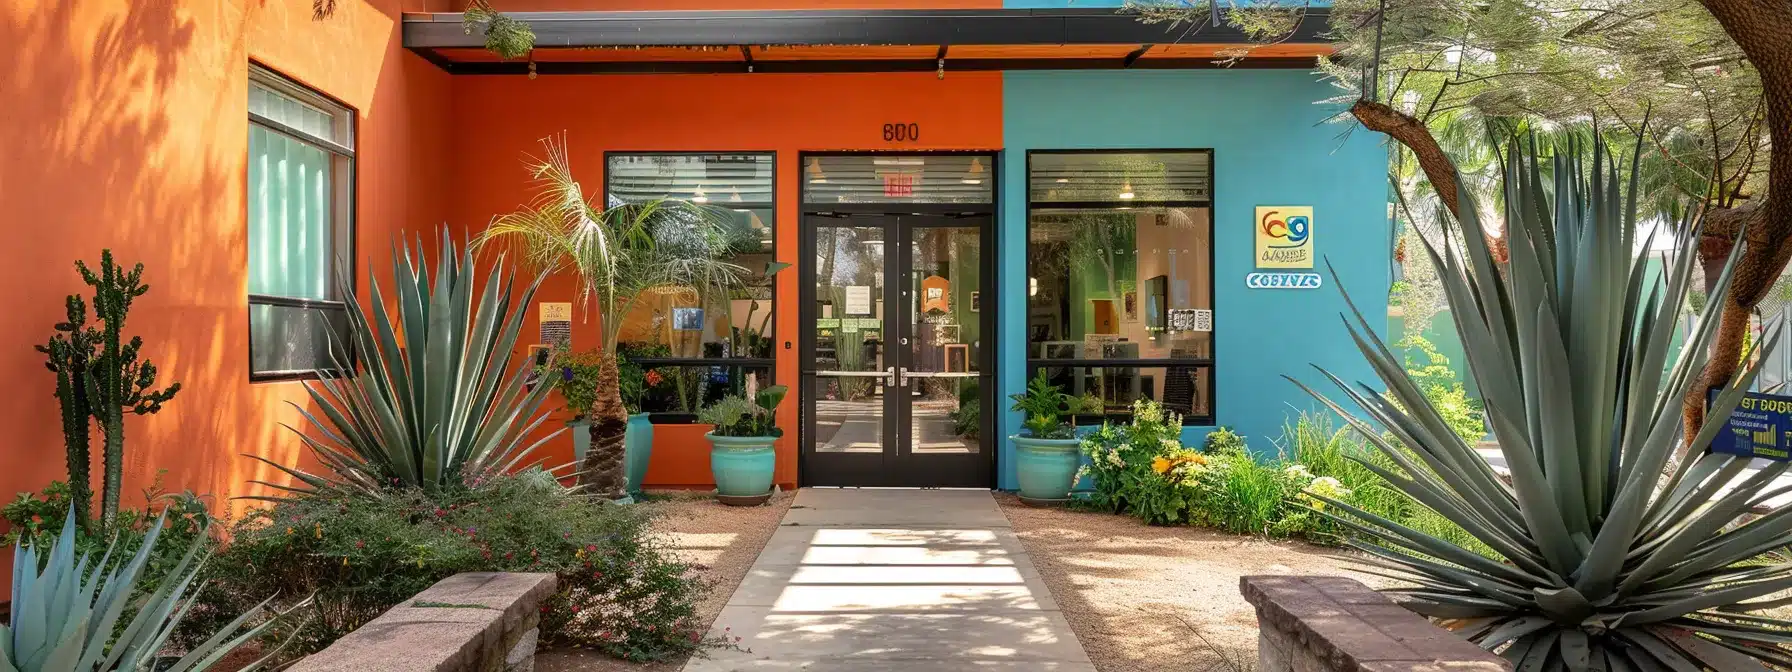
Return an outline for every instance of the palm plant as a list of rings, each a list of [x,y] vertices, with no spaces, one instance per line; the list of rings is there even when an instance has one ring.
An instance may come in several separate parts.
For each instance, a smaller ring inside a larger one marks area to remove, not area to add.
[[[501,256],[492,265],[476,305],[472,296],[478,277],[473,247],[460,251],[444,230],[433,277],[424,263],[424,248],[395,250],[393,268],[397,310],[395,319],[378,281],[370,277],[371,305],[365,308],[352,293],[347,297],[350,339],[362,369],[352,376],[326,377],[305,386],[321,417],[299,407],[316,436],[293,430],[332,473],[314,474],[249,454],[298,480],[291,486],[252,481],[303,496],[323,490],[350,490],[378,497],[387,486],[400,485],[432,491],[452,485],[474,484],[491,475],[510,471],[558,432],[526,445],[528,438],[549,416],[542,409],[551,385],[528,385],[529,362],[513,353],[527,308],[543,276],[517,293]],[[356,371],[342,345],[332,340],[330,351],[337,371]]]
[[[1751,459],[1707,451],[1676,464],[1670,459],[1681,441],[1680,402],[1704,365],[1722,301],[1711,301],[1676,354],[1669,348],[1692,275],[1699,232],[1690,220],[1675,234],[1679,252],[1660,274],[1644,265],[1654,234],[1638,242],[1637,178],[1624,191],[1603,143],[1598,143],[1589,175],[1579,152],[1556,153],[1552,189],[1546,185],[1535,149],[1515,145],[1506,160],[1504,192],[1511,262],[1496,266],[1472,202],[1465,200],[1454,242],[1426,248],[1443,282],[1473,375],[1485,397],[1488,420],[1511,472],[1508,484],[1453,431],[1362,317],[1346,322],[1359,348],[1387,387],[1389,398],[1324,372],[1360,410],[1386,430],[1385,435],[1308,388],[1368,437],[1397,468],[1356,460],[1406,496],[1446,517],[1505,560],[1491,559],[1330,497],[1322,512],[1370,541],[1353,541],[1385,575],[1402,580],[1406,605],[1529,670],[1760,670],[1792,663],[1792,623],[1758,613],[1792,601],[1770,596],[1792,588],[1792,565],[1757,561],[1792,532],[1792,507],[1738,524],[1738,517],[1787,489],[1768,488],[1789,466],[1782,461],[1743,478]],[[1709,421],[1690,445],[1709,446],[1755,376],[1751,366],[1715,395]],[[1727,291],[1727,268],[1716,291]]]
[[[624,461],[627,414],[620,392],[616,349],[627,317],[643,297],[668,294],[691,295],[741,285],[747,269],[726,261],[734,236],[717,210],[697,204],[668,199],[605,208],[588,200],[573,176],[564,139],[543,139],[546,158],[529,157],[535,197],[515,211],[496,217],[479,239],[479,244],[505,244],[517,249],[530,264],[547,272],[572,271],[580,281],[582,302],[595,305],[599,321],[602,354],[598,382],[599,393],[590,414],[591,446],[581,467],[581,482],[598,495],[622,498],[625,487]]]
[[[99,559],[86,554],[76,558],[76,519],[72,512],[65,519],[61,533],[46,555],[22,542],[14,548],[10,623],[0,626],[0,672],[96,672],[154,670],[180,672],[204,670],[280,622],[278,617],[246,629],[245,625],[266,613],[270,598],[231,621],[222,629],[171,663],[162,655],[164,647],[194,603],[200,587],[193,585],[205,561],[199,556],[206,537],[201,533],[158,589],[138,602],[134,590],[149,562],[164,521],[158,520],[132,558],[114,560],[110,549]],[[278,648],[243,670],[257,669],[279,652]]]

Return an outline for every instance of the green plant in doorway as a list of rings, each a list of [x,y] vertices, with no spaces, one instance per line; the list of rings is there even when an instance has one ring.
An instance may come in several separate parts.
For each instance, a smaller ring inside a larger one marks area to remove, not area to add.
[[[94,290],[92,304],[98,327],[88,324],[85,301],[77,294],[66,297],[66,321],[54,326],[58,333],[37,349],[48,356],[47,366],[57,377],[56,395],[60,402],[70,488],[77,519],[86,524],[91,497],[89,438],[93,422],[98,424],[104,443],[100,518],[107,521],[118,512],[124,466],[124,417],[127,413],[139,415],[155,414],[182,389],[178,382],[156,390],[158,368],[141,354],[143,339],[133,336],[126,342],[122,333],[132,303],[150,290],[142,281],[144,266],[139,263],[127,271],[115,263],[111,250],[104,250],[97,272],[78,259],[74,264],[83,281]]]
[[[1317,394],[1399,468],[1357,460],[1396,490],[1463,529],[1498,555],[1490,559],[1433,534],[1334,497],[1319,496],[1324,514],[1360,536],[1351,543],[1399,579],[1406,608],[1448,622],[1467,638],[1526,669],[1757,670],[1792,665],[1792,622],[1774,616],[1792,582],[1792,566],[1757,561],[1792,533],[1792,507],[1744,520],[1743,516],[1781,492],[1772,486],[1792,465],[1782,461],[1751,471],[1751,457],[1703,450],[1673,464],[1680,445],[1710,446],[1759,373],[1757,361],[1717,390],[1700,433],[1682,437],[1681,403],[1705,367],[1736,261],[1750,245],[1740,245],[1715,280],[1711,299],[1680,347],[1671,346],[1699,259],[1700,223],[1680,221],[1671,233],[1638,222],[1639,186],[1634,173],[1626,188],[1602,141],[1593,147],[1590,171],[1583,147],[1562,148],[1552,159],[1540,158],[1535,146],[1516,141],[1505,156],[1503,229],[1510,260],[1502,265],[1488,244],[1475,199],[1463,200],[1449,245],[1424,248],[1440,277],[1510,477],[1502,478],[1448,423],[1359,310],[1347,321],[1353,338],[1393,400],[1327,373],[1352,406],[1388,432],[1389,437]],[[1639,230],[1673,235],[1673,253],[1659,274],[1647,271],[1655,242]],[[1777,330],[1760,347],[1772,348]]]

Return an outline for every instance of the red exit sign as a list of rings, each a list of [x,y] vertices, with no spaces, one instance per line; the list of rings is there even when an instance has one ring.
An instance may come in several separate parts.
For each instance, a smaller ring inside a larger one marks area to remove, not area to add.
[[[917,175],[909,173],[888,173],[883,176],[884,192],[885,197],[913,197]]]

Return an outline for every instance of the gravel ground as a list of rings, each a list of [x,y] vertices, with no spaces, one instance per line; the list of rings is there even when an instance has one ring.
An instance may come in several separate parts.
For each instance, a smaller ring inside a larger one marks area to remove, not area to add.
[[[1253,608],[1238,594],[1239,577],[1251,574],[1342,574],[1378,587],[1384,580],[1344,570],[1350,558],[1347,552],[1303,543],[1236,536],[1188,527],[1149,527],[1130,517],[1025,506],[1012,494],[999,493],[995,496],[1092,661],[1101,672],[1244,672],[1256,668],[1257,625]]]
[[[713,585],[699,606],[699,619],[707,625],[713,621],[744,577],[795,498],[792,492],[780,493],[765,505],[757,507],[731,507],[716,503],[709,493],[669,492],[639,506],[651,508],[656,516],[654,527],[685,561],[693,563],[699,575]],[[685,663],[683,659],[652,664],[634,664],[614,659],[600,653],[575,649],[556,649],[539,652],[535,664],[537,672],[677,672]]]

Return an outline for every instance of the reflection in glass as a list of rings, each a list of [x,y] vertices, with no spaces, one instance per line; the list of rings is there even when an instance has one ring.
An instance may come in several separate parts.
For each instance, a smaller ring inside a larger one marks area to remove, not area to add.
[[[607,157],[606,196],[609,206],[671,198],[705,205],[712,215],[725,223],[732,263],[742,268],[746,286],[726,293],[707,288],[651,293],[643,297],[628,315],[621,338],[625,341],[666,346],[667,356],[686,358],[772,358],[773,284],[766,271],[773,258],[773,156],[769,154],[618,154]]]
[[[1031,211],[1029,233],[1028,358],[1033,359],[1206,359],[1212,357],[1211,212],[1207,207],[1139,208],[1118,207],[1069,209],[1035,208]],[[1139,396],[1166,401],[1173,378],[1179,386],[1185,378],[1134,376],[1119,382],[1102,379],[1102,396],[1107,403],[1123,407]],[[1190,399],[1209,395],[1211,379],[1194,377],[1198,390]],[[1126,387],[1118,392],[1109,389],[1109,382]]]
[[[980,232],[976,227],[919,227],[911,230],[908,313],[912,346],[908,384],[910,399],[911,450],[915,453],[974,453],[979,451],[978,431],[981,400],[977,382],[980,308]]]
[[[1120,415],[1129,414],[1132,403],[1139,399],[1150,399],[1163,404],[1166,409],[1190,418],[1211,418],[1212,367],[1204,366],[1141,367],[1039,366],[1029,372],[1029,377],[1043,370],[1049,379],[1068,393],[1081,397],[1091,396],[1100,399],[1106,413]],[[1079,423],[1099,422],[1099,418],[1081,417]]]
[[[815,229],[816,285],[814,294],[816,378],[812,397],[816,400],[815,443],[817,452],[883,452],[885,378],[877,374],[885,372],[883,342],[884,241],[882,227],[819,226]]]

